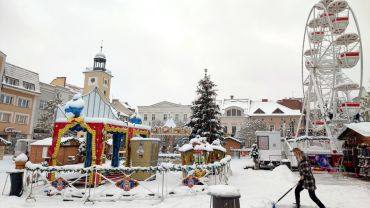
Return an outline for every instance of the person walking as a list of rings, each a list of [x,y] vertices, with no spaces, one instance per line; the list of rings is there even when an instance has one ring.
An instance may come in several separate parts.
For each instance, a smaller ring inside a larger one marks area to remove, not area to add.
[[[296,188],[295,189],[295,193],[296,207],[299,208],[300,206],[300,192],[305,189],[307,189],[310,197],[320,208],[325,208],[325,207],[322,202],[318,199],[315,193],[316,186],[315,183],[315,179],[313,176],[310,165],[303,153],[299,148],[294,148],[293,151],[294,155],[297,159],[298,163],[298,167],[300,174],[300,179]]]
[[[252,150],[251,155],[253,159],[254,165],[254,169],[257,170],[259,169],[259,154],[258,149],[256,144],[253,144],[252,146]]]

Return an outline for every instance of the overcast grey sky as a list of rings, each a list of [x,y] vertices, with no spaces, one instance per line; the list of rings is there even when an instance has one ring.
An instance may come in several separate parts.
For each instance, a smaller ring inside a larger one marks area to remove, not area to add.
[[[55,76],[66,76],[69,83],[83,87],[83,70],[93,65],[93,57],[99,50],[101,40],[104,40],[104,52],[107,57],[107,67],[113,74],[111,97],[127,101],[132,105],[148,105],[165,100],[177,103],[188,104],[194,99],[197,82],[203,77],[203,68],[208,68],[212,79],[218,86],[218,98],[227,98],[231,94],[238,98],[246,98],[259,99],[263,98],[276,99],[293,96],[302,98],[301,81],[301,48],[305,22],[311,7],[319,0],[149,0],[145,1],[139,0],[122,1],[114,0],[0,0],[0,50],[7,54],[7,62],[38,72],[41,81],[49,83]],[[364,53],[364,82],[368,87],[370,60],[370,0],[348,0],[356,15],[361,29]]]

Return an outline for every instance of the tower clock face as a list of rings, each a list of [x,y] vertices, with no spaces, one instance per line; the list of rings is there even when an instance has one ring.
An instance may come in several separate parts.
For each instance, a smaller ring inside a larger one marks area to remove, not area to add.
[[[97,82],[97,78],[96,77],[93,77],[89,78],[89,84],[92,85],[96,85]]]

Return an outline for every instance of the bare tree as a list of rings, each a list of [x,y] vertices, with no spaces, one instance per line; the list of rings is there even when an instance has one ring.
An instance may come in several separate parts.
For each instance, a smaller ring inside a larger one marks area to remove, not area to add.
[[[62,103],[61,96],[59,92],[56,92],[54,100],[47,101],[47,104],[45,108],[41,110],[40,115],[40,117],[37,123],[36,128],[38,133],[35,133],[34,136],[37,139],[41,139],[46,137],[50,137],[52,135],[52,131],[54,126],[54,122],[56,110],[58,105]]]
[[[151,127],[162,127],[164,124],[164,122],[160,120],[155,120],[151,122]]]
[[[248,147],[249,147],[254,143],[256,142],[256,137],[255,132],[258,131],[263,131],[268,130],[266,123],[259,119],[256,119],[248,118],[246,122],[242,125],[241,129],[237,132],[237,138],[241,138],[240,139],[245,141],[245,145]]]

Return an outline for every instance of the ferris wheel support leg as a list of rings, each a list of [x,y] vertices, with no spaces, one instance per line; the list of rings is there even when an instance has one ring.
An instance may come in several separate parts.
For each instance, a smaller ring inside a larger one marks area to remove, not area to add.
[[[320,95],[320,92],[317,84],[316,81],[314,74],[312,70],[310,70],[310,74],[314,88],[315,91],[317,96],[321,113],[321,114],[325,116],[324,106],[322,98],[323,97],[318,95]],[[331,150],[337,150],[336,144],[334,143],[331,131],[327,124],[326,119],[324,119],[324,124],[327,136],[330,138],[330,144]]]
[[[302,110],[301,111],[302,113],[299,119],[296,130],[295,137],[296,138],[298,137],[300,128],[302,122],[303,116],[305,116],[303,113],[305,108],[306,102],[307,104],[307,92],[305,93],[306,95],[303,97],[305,97],[304,102],[302,106]]]

